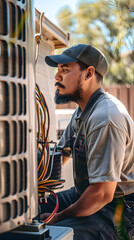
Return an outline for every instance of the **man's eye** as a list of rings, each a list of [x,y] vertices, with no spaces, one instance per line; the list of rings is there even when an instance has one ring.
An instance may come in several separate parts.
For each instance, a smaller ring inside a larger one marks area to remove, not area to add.
[[[66,72],[68,70],[64,68],[63,67],[63,72]]]

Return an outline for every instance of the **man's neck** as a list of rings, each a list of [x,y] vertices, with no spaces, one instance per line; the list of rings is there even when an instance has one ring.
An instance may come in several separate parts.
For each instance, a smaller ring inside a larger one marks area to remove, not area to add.
[[[84,94],[81,96],[83,96],[82,99],[80,99],[77,103],[81,109],[83,111],[85,108],[92,95],[100,88],[101,88],[101,86],[97,86],[97,87],[91,90],[91,89],[82,93]]]

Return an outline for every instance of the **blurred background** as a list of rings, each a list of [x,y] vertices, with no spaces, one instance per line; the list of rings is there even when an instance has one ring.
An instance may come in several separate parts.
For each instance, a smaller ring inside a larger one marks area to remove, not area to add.
[[[91,44],[100,49],[106,56],[108,60],[109,64],[109,70],[104,80],[104,84],[107,85],[116,83],[117,84],[134,84],[134,0],[84,0],[64,1],[60,0],[52,1],[47,1],[35,0],[35,6],[39,11],[44,11],[47,18],[66,32],[69,32],[71,35],[71,40],[70,45],[81,43]]]

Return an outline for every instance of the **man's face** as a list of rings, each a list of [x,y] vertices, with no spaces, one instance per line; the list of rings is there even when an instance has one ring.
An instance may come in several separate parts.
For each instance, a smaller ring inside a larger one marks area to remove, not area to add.
[[[80,69],[80,65],[79,67],[78,63],[69,63],[65,64],[58,64],[58,70],[56,75],[55,76],[55,84],[56,88],[55,97],[55,103],[59,104],[64,103],[66,103],[70,101],[78,102],[81,98],[81,90],[82,92],[81,85],[81,80],[82,72]]]

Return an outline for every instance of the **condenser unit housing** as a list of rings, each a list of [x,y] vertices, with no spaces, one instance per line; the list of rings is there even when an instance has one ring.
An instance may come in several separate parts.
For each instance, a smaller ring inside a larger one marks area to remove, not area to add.
[[[38,211],[37,186],[36,140],[35,127],[35,78],[34,73],[35,51],[35,42],[34,38],[35,32],[35,23],[34,0],[0,0],[0,233],[8,231],[22,224],[28,220],[36,216]]]

